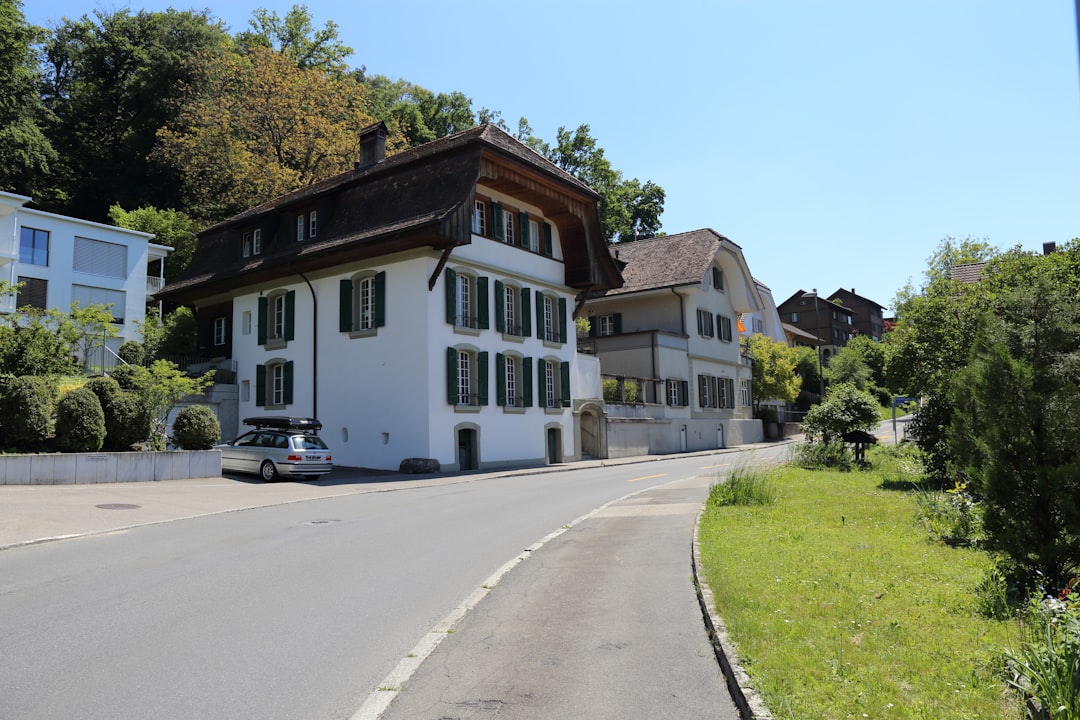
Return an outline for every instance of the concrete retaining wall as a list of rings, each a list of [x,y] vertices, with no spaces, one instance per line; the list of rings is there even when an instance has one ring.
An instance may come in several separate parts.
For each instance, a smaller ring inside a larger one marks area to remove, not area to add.
[[[218,450],[202,451],[129,452],[121,453],[112,452],[0,456],[0,485],[23,485],[103,483],[171,480],[221,476],[221,456]]]

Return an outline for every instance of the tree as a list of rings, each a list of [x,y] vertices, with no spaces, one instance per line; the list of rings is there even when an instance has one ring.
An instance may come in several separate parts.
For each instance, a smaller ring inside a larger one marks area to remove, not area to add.
[[[126,212],[118,203],[109,208],[109,219],[115,226],[155,234],[155,242],[174,248],[165,262],[164,276],[166,283],[172,281],[189,264],[197,243],[196,231],[197,227],[193,219],[182,212],[172,209],[159,210],[151,206],[145,206]]]
[[[188,212],[203,221],[219,220],[280,195],[352,167],[359,155],[359,131],[373,121],[366,111],[363,86],[352,77],[334,77],[319,68],[300,68],[284,55],[261,47],[254,47],[245,56],[227,55],[208,63],[202,82],[186,99],[177,121],[160,131],[157,155],[181,176],[182,192]]]
[[[78,349],[82,358],[84,371],[89,371],[92,351],[105,346],[108,340],[118,336],[119,330],[113,322],[113,314],[109,306],[97,304],[81,307],[79,301],[74,301],[66,318],[56,311],[46,311],[56,315],[58,332],[64,337],[70,346]]]
[[[58,198],[47,208],[90,220],[105,221],[108,209],[114,202],[126,207],[178,207],[180,202],[178,177],[175,170],[155,163],[151,157],[159,128],[173,121],[178,110],[179,88],[189,87],[199,75],[202,64],[231,48],[232,41],[220,23],[206,12],[169,10],[162,12],[99,11],[76,20],[65,20],[50,32],[44,44],[45,102],[57,119],[49,135],[63,162],[49,180],[58,188]]]
[[[151,419],[150,443],[156,449],[164,449],[166,445],[166,429],[169,414],[185,396],[200,394],[211,385],[214,371],[212,370],[197,378],[191,377],[179,369],[176,364],[166,360],[155,360],[149,367],[133,366],[124,366],[123,372],[119,371],[114,374],[123,389],[136,393]]]
[[[987,547],[1004,555],[1013,571],[1029,587],[1037,581],[1051,588],[1061,588],[1080,568],[1080,301],[1078,297],[1080,249],[1074,244],[1062,253],[1044,258],[1016,252],[994,260],[993,280],[984,287],[984,306],[973,347],[950,385],[950,398],[956,410],[946,436],[954,478],[982,497]]]
[[[0,0],[0,35],[4,40],[0,45],[0,190],[34,195],[45,190],[39,181],[49,174],[58,156],[43,129],[48,120],[48,114],[42,101],[40,89],[41,77],[37,66],[33,46],[45,35],[42,29],[26,23],[20,0]]]
[[[754,334],[744,339],[752,361],[752,374],[753,402],[755,417],[760,413],[762,400],[775,400],[783,402],[794,402],[798,396],[803,380],[796,374],[797,354],[794,348],[762,334]]]
[[[828,387],[824,401],[813,407],[808,411],[802,424],[804,434],[811,443],[829,444],[839,442],[845,433],[858,430],[869,431],[879,423],[878,407],[873,398],[868,394],[859,390],[852,383],[844,383]]]
[[[293,5],[283,19],[275,12],[261,7],[256,9],[249,20],[251,30],[239,33],[236,38],[239,45],[245,48],[262,47],[274,50],[286,57],[300,69],[319,69],[327,73],[339,75],[346,71],[345,58],[353,54],[354,50],[341,42],[337,23],[328,20],[321,30],[314,29],[313,19],[306,5]]]
[[[884,345],[865,335],[856,335],[831,358],[828,366],[825,370],[826,379],[831,384],[850,382],[861,390],[869,392],[876,397],[881,404],[887,404],[890,396],[886,381],[885,366],[886,349]]]
[[[819,356],[816,348],[807,346],[798,346],[794,348],[796,361],[795,370],[796,375],[801,379],[801,392],[799,401],[801,410],[809,407],[810,403],[808,397],[811,393],[815,399],[820,400],[818,395],[822,385],[822,376],[820,370]]]
[[[402,137],[404,147],[413,147],[475,126],[477,122],[471,107],[471,99],[460,92],[436,93],[402,79],[393,81],[382,74],[363,79],[370,115],[385,120],[392,135]]]

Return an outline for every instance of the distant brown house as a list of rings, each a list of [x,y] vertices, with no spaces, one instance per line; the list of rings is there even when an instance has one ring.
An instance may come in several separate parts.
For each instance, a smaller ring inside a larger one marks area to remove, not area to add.
[[[814,338],[817,338],[821,348],[822,358],[826,361],[851,339],[854,329],[853,310],[812,292],[809,293],[800,289],[777,307],[782,322],[810,335],[809,341],[805,341],[803,336],[794,335],[793,340],[798,345],[815,346]]]
[[[884,333],[884,322],[883,311],[884,307],[872,300],[856,294],[854,290],[839,289],[829,296],[832,301],[852,310],[852,325],[856,333],[869,336],[875,341],[879,341]]]

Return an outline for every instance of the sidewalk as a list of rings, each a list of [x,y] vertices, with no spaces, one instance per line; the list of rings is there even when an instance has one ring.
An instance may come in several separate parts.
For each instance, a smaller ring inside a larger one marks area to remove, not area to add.
[[[578,468],[649,462],[671,457],[666,455],[572,462],[555,465],[483,472],[406,475],[392,471],[378,471],[359,468],[339,467],[319,481],[264,483],[254,477],[243,476],[161,481],[62,485],[0,485],[0,551],[11,547],[115,531],[187,518],[336,496],[391,491],[405,488],[452,484],[506,476],[552,472]],[[708,455],[734,452],[778,444],[771,442],[721,450],[704,451],[685,455]]]

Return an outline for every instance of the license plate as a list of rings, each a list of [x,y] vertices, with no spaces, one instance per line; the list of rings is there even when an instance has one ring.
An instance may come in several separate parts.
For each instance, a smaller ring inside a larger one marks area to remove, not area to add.
[[[323,462],[323,455],[308,455],[303,459],[307,462]]]

